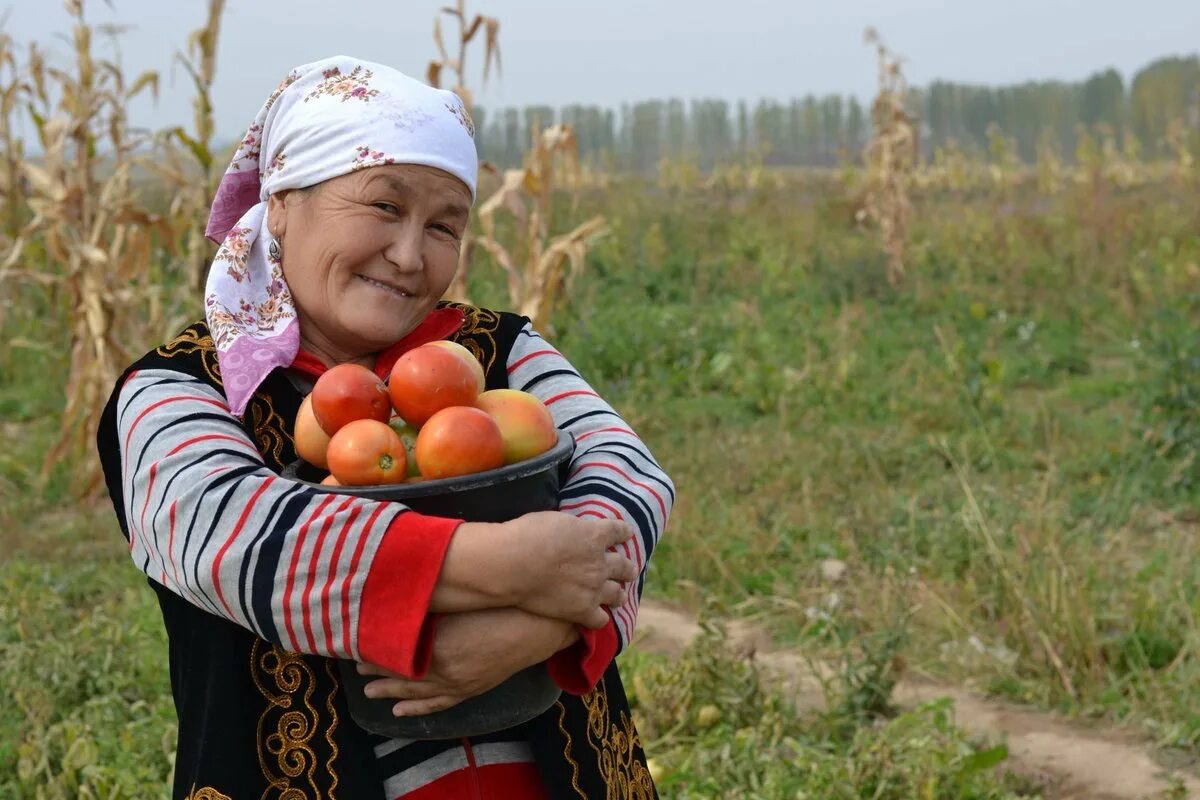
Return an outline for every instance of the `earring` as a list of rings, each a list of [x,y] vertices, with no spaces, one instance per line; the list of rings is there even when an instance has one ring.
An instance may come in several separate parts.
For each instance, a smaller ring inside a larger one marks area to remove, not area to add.
[[[272,259],[277,261],[281,260],[281,247],[279,241],[272,237],[268,246],[269,255]]]

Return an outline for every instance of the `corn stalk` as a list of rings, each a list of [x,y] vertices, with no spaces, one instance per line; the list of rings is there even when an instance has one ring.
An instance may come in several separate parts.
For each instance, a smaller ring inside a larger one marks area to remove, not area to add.
[[[878,60],[878,92],[871,109],[873,134],[864,151],[864,163],[866,174],[866,194],[862,208],[858,213],[858,219],[878,227],[882,247],[887,257],[887,279],[892,286],[898,286],[905,273],[904,259],[911,211],[909,192],[916,162],[917,144],[914,121],[907,109],[908,89],[899,59],[892,55],[874,29],[867,29],[865,40],[876,47]]]
[[[217,190],[224,166],[213,152],[214,124],[212,89],[216,74],[216,61],[221,21],[227,0],[209,0],[206,23],[189,36],[186,53],[177,53],[176,61],[187,74],[193,85],[193,130],[189,131],[179,126],[167,129],[159,135],[166,157],[155,162],[154,168],[175,191],[167,214],[177,238],[175,244],[190,279],[190,288],[195,291],[203,285],[214,248],[204,235],[209,205]]]
[[[39,50],[31,47],[26,72],[28,76],[27,105],[43,155],[39,162],[21,162],[21,179],[28,183],[27,202],[33,219],[22,228],[22,239],[36,238],[45,257],[44,268],[10,272],[7,277],[49,284],[68,308],[69,373],[65,376],[66,400],[58,438],[43,463],[43,477],[55,463],[70,455],[88,471],[81,487],[87,492],[99,485],[93,459],[82,457],[91,447],[106,397],[127,355],[122,345],[145,317],[135,311],[144,291],[155,291],[137,280],[151,257],[151,234],[158,221],[137,206],[131,184],[136,152],[146,140],[129,132],[126,116],[127,103],[145,90],[157,91],[157,73],[147,72],[128,85],[117,63],[97,58],[93,52],[94,29],[84,21],[83,0],[68,0],[66,5],[73,22],[72,39],[75,61],[73,73],[47,64]]]
[[[531,319],[535,327],[547,331],[552,314],[569,296],[574,281],[583,269],[588,248],[609,229],[603,217],[593,217],[564,234],[552,236],[554,195],[560,181],[578,171],[578,146],[573,129],[567,125],[556,125],[533,134],[532,148],[526,155],[522,169],[506,170],[499,189],[480,206],[479,215],[482,232],[477,241],[506,273],[511,306]],[[503,210],[513,217],[512,236],[503,243],[496,227],[496,215]]]
[[[433,36],[439,57],[430,61],[427,70],[427,82],[432,86],[441,88],[443,73],[450,72],[454,74],[454,84],[452,88],[469,111],[473,105],[473,96],[466,84],[466,58],[470,44],[481,30],[485,33],[482,82],[486,85],[493,63],[498,74],[501,69],[501,58],[499,46],[499,21],[493,17],[477,14],[469,22],[464,0],[456,0],[455,5],[442,8],[434,18]],[[467,282],[477,241],[475,236],[468,231],[464,236],[460,247],[458,268],[453,281],[446,294],[448,298],[468,303]],[[442,14],[452,18],[458,26],[457,40],[458,52],[456,58],[450,59],[444,36],[441,19]],[[495,173],[495,167],[484,162],[481,166],[480,179]]]

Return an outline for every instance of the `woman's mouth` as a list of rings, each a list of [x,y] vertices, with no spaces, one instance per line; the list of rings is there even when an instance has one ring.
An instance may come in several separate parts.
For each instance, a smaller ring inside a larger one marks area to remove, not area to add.
[[[372,286],[390,293],[394,296],[404,298],[410,297],[411,293],[405,290],[362,275],[355,276]]]

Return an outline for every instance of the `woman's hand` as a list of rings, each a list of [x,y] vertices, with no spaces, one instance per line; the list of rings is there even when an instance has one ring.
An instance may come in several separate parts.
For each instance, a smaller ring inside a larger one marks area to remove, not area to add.
[[[579,517],[560,512],[534,512],[505,523],[463,523],[454,533],[429,610],[445,613],[514,606],[544,617],[555,618],[593,628],[603,628],[610,619],[603,606],[619,605],[626,596],[621,583],[637,579],[637,566],[622,554],[608,551],[632,537],[635,530],[621,521]]]
[[[503,608],[450,614],[438,620],[430,666],[423,680],[409,680],[375,665],[358,664],[358,672],[363,675],[376,675],[382,678],[367,684],[365,691],[368,697],[397,699],[392,712],[397,716],[417,716],[443,710],[489,690],[521,670],[544,661],[576,640],[578,634],[573,623],[542,617],[514,608]]]
[[[507,523],[508,533],[517,543],[511,552],[520,559],[519,574],[521,578],[514,605],[537,615],[570,621],[594,629],[603,628],[611,619],[603,607],[619,605],[625,598],[623,583],[637,578],[637,567],[629,558],[608,550],[626,541],[634,535],[634,529],[623,522],[607,519],[581,518],[560,512],[538,512],[525,515]]]

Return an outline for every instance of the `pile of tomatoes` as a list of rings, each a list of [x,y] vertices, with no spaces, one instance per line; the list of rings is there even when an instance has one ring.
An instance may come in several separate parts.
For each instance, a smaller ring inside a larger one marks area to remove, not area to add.
[[[479,361],[461,344],[439,340],[408,351],[395,362],[386,384],[367,368],[354,364],[340,364],[323,373],[299,410],[294,429],[296,451],[303,460],[330,473],[323,483],[353,486],[391,484],[468,475],[527,460],[551,449],[557,441],[557,429],[547,407],[535,395],[512,389],[485,390],[485,376]]]

